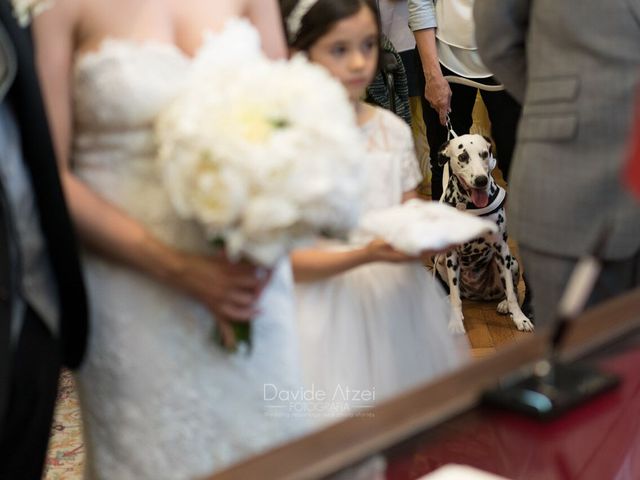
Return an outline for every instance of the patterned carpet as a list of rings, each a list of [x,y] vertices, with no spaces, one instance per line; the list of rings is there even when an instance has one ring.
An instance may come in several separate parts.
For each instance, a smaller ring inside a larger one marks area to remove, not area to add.
[[[82,438],[80,409],[72,375],[67,371],[63,371],[60,380],[60,385],[52,429],[48,455],[46,461],[45,480],[81,480],[82,476],[84,457],[84,447]]]

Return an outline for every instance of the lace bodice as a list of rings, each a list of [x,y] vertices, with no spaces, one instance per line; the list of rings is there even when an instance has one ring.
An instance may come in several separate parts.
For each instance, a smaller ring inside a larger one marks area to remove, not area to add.
[[[98,50],[83,54],[77,60],[75,66],[75,112],[77,135],[86,136],[121,131],[126,128],[139,129],[148,129],[159,112],[173,97],[185,78],[185,72],[189,67],[191,60],[175,46],[155,41],[140,43],[122,39],[108,39],[103,42]]]
[[[195,225],[189,224],[178,219],[165,192],[156,162],[156,144],[154,134],[154,119],[174,98],[186,79],[192,60],[173,45],[153,41],[142,43],[119,39],[108,39],[103,42],[97,51],[84,54],[77,59],[74,72],[74,140],[72,156],[72,167],[77,175],[96,192],[148,227],[154,234],[167,243],[195,251],[205,248],[203,237]]]

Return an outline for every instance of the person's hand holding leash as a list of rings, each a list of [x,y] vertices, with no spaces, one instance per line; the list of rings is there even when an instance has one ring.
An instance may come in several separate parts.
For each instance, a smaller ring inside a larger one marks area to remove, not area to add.
[[[447,117],[451,110],[450,106],[452,93],[449,83],[444,77],[440,71],[430,73],[426,76],[425,97],[433,109],[437,111],[439,116],[440,122],[443,126],[447,124]]]

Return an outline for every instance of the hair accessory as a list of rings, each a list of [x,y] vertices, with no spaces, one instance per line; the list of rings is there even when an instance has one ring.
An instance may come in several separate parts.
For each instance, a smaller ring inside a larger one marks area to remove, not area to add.
[[[297,38],[300,32],[302,21],[307,14],[319,0],[300,0],[296,5],[287,19],[287,25],[290,42],[294,42]]]

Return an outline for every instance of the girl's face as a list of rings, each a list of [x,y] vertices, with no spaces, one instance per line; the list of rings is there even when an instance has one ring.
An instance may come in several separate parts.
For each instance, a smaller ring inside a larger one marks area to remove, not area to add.
[[[308,51],[310,60],[327,68],[334,77],[341,81],[347,90],[351,99],[355,101],[360,99],[366,88],[373,79],[377,68],[379,49],[379,34],[374,13],[364,5],[356,14],[338,21],[331,30],[317,40]]]

